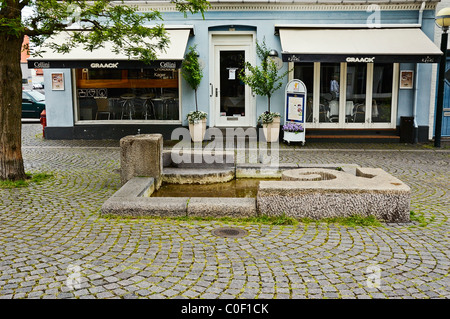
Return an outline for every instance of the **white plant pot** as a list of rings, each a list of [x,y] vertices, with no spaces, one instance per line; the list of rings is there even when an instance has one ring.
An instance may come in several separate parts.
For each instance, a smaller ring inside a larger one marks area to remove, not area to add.
[[[279,137],[280,127],[280,117],[275,117],[272,123],[264,124],[263,125],[263,132],[267,142],[275,142],[277,141]]]
[[[206,131],[206,119],[204,119],[196,123],[189,123],[189,129],[191,138],[193,142],[202,142],[204,138]]]

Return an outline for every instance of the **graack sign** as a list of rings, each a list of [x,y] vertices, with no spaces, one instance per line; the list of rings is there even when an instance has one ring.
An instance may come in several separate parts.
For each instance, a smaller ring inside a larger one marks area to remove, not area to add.
[[[118,68],[119,63],[118,62],[116,63],[91,63],[90,66],[92,68]]]
[[[370,63],[374,63],[375,57],[347,57],[346,60],[346,62],[355,62]]]

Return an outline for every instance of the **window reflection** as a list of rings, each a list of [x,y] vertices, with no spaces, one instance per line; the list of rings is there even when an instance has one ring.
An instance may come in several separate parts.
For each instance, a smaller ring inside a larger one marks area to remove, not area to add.
[[[307,91],[307,101],[305,117],[306,116],[305,122],[313,122],[313,96],[314,74],[314,63],[295,63],[294,70],[294,78],[301,80],[305,84]]]
[[[340,63],[321,63],[320,74],[320,93],[319,116],[319,122],[338,122],[339,118],[339,102],[340,82],[339,84],[340,76]]]
[[[179,120],[180,109],[179,104],[178,69],[140,69],[120,70],[98,69],[75,69],[76,77],[78,108],[78,120]]]
[[[366,101],[366,89],[367,65],[359,63],[347,63],[347,76],[346,99],[346,122],[365,123]]]
[[[375,122],[382,123],[391,122],[392,96],[393,74],[393,64],[375,64],[374,67],[373,79],[372,110],[372,123],[377,123]]]

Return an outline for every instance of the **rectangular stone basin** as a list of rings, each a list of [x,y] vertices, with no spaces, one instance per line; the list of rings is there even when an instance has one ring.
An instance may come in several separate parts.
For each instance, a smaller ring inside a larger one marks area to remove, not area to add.
[[[150,177],[133,177],[105,202],[101,210],[103,214],[111,214],[123,216],[187,216],[244,217],[260,215],[276,216],[284,214],[291,217],[317,219],[333,217],[349,217],[355,215],[375,217],[386,222],[409,222],[411,189],[401,181],[381,169],[373,168],[362,168],[356,165],[339,165],[339,171],[335,164],[329,167],[304,167],[294,164],[278,168],[274,171],[266,171],[265,165],[236,165],[236,176],[251,177],[234,179],[230,182],[211,184],[187,184],[167,185],[168,189],[161,188],[157,191],[155,179]],[[168,170],[165,174],[181,174]],[[279,180],[280,176],[290,180]]]
[[[211,217],[248,217],[257,215],[256,204],[256,187],[254,192],[255,196],[249,197],[237,197],[233,196],[229,197],[204,197],[200,196],[194,197],[182,192],[185,187],[202,187],[207,186],[202,184],[189,185],[181,184],[177,185],[180,189],[175,196],[165,193],[163,197],[150,197],[155,190],[153,178],[141,177],[135,177],[130,180],[102,205],[101,212],[106,215],[117,215],[127,217],[156,216],[169,217],[194,216]]]

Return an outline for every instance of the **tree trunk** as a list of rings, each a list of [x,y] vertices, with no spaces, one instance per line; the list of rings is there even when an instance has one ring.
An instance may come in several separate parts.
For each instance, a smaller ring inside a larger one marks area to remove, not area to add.
[[[198,105],[197,94],[197,90],[196,88],[194,94],[195,92],[195,102],[196,110],[198,113]]]
[[[23,36],[9,35],[2,32],[0,34],[0,128],[0,180],[17,180],[26,178],[21,149],[21,114],[22,92],[22,75],[20,63]]]

